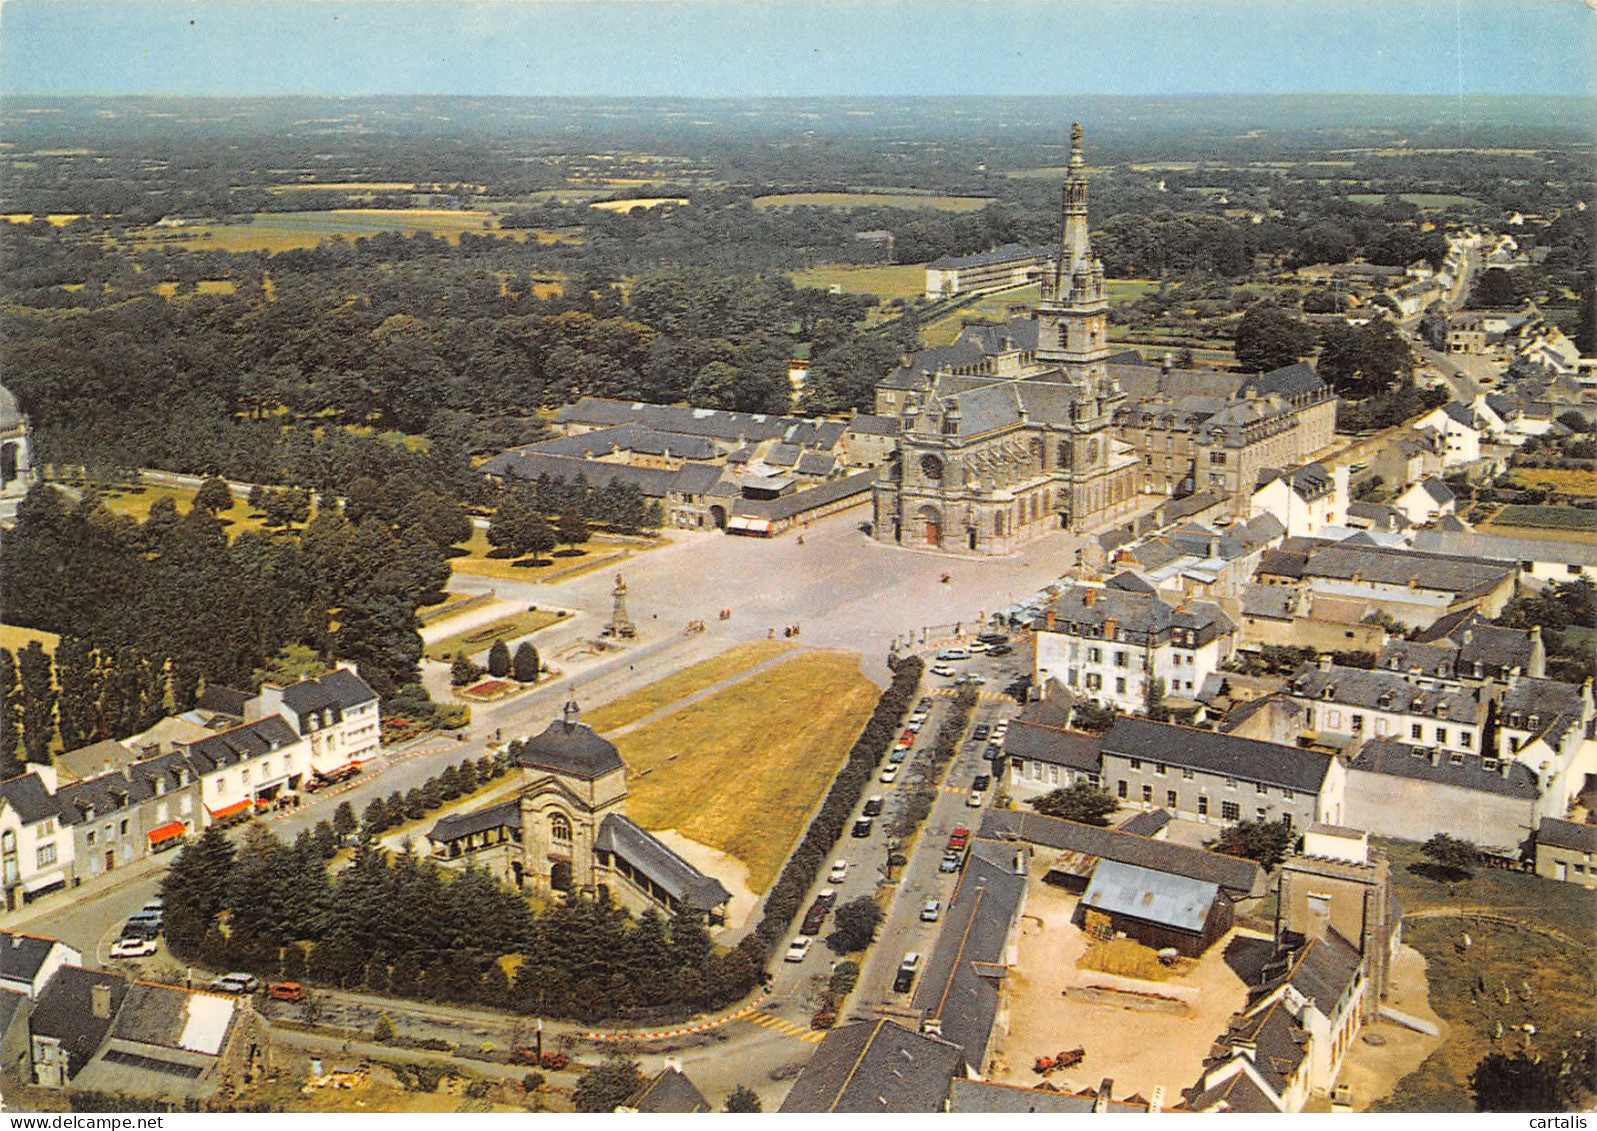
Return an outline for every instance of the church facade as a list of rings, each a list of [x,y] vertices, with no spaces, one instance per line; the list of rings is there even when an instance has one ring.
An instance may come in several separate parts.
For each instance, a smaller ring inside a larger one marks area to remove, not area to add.
[[[1130,511],[1137,502],[1139,465],[1134,453],[1114,436],[1111,424],[1125,397],[1108,368],[1107,295],[1102,265],[1092,254],[1088,224],[1088,193],[1079,123],[1073,130],[1069,173],[1063,191],[1060,241],[1055,260],[1045,272],[1032,335],[1005,337],[964,357],[955,349],[904,375],[900,370],[879,390],[877,411],[900,416],[899,458],[886,465],[873,493],[873,537],[900,545],[976,555],[1009,554],[1054,529],[1092,530]]]
[[[614,745],[579,721],[576,703],[568,702],[561,716],[541,733],[511,744],[510,755],[518,781],[512,798],[482,809],[442,817],[427,834],[433,860],[446,866],[480,865],[517,886],[547,899],[564,894],[604,895],[637,913],[652,907],[670,914],[685,908],[715,921],[723,920],[730,895],[718,881],[706,875],[625,816],[626,768]]]

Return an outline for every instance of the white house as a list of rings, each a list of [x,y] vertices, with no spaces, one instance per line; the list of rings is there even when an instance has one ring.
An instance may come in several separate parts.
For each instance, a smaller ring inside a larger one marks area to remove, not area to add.
[[[1423,416],[1412,425],[1414,430],[1433,429],[1441,436],[1444,467],[1463,466],[1474,462],[1481,457],[1480,447],[1482,439],[1489,431],[1485,422],[1468,406],[1453,401],[1437,408]]]
[[[1347,523],[1349,469],[1342,465],[1329,470],[1319,463],[1312,463],[1280,472],[1271,470],[1261,473],[1259,482],[1250,499],[1250,518],[1269,513],[1280,521],[1288,536],[1306,536],[1320,534],[1328,527],[1341,527]]]
[[[0,863],[7,910],[15,910],[38,896],[66,886],[73,864],[74,841],[71,832],[62,828],[55,793],[57,782],[54,766],[36,765],[27,773],[0,783]]]
[[[254,722],[276,714],[309,743],[310,769],[320,776],[329,776],[361,763],[380,752],[381,724],[378,696],[349,663],[344,663],[321,676],[283,687],[272,683],[263,684],[259,695],[245,703],[245,719]]]
[[[1172,605],[1135,574],[1124,573],[1102,585],[1073,585],[1062,591],[1035,626],[1035,678],[1039,687],[1054,678],[1075,694],[1112,705],[1127,713],[1145,710],[1151,681],[1162,680],[1166,697],[1191,699],[1203,682],[1232,652],[1237,629],[1218,605],[1203,600]]]
[[[1441,479],[1431,477],[1412,484],[1393,500],[1393,506],[1400,511],[1411,525],[1422,526],[1444,515],[1456,513],[1456,496]]]
[[[298,735],[281,715],[274,715],[224,731],[188,745],[186,751],[191,766],[200,777],[202,801],[211,822],[242,819],[256,806],[268,804],[283,792],[297,790],[312,770],[311,741]]]
[[[79,951],[56,939],[18,932],[0,931],[0,988],[12,990],[36,1001],[53,974],[63,966],[81,964],[82,956]]]

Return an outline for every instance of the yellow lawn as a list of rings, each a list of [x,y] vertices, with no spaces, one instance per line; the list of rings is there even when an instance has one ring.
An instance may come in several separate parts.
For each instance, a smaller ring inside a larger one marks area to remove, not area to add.
[[[584,721],[601,734],[629,725],[670,704],[685,698],[705,688],[739,675],[797,646],[787,640],[762,640],[743,644],[643,688],[638,691],[584,714]]]
[[[53,653],[59,641],[58,635],[49,632],[5,624],[0,624],[0,647],[10,651],[15,654],[34,641],[38,641],[47,653]]]

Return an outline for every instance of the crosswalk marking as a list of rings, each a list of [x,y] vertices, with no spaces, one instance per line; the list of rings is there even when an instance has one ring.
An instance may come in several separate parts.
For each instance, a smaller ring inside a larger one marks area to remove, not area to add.
[[[818,1043],[825,1038],[825,1031],[813,1030],[807,1027],[761,1011],[757,1011],[747,1015],[743,1019],[759,1026],[773,1030],[807,1043]]]

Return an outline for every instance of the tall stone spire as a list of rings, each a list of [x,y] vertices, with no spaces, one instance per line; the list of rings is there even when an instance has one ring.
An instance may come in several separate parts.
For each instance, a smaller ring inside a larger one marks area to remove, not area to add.
[[[1077,291],[1077,297],[1090,300],[1102,297],[1100,293],[1081,293],[1082,288],[1090,288],[1095,270],[1095,262],[1092,254],[1088,216],[1088,187],[1082,148],[1084,130],[1078,121],[1072,126],[1069,169],[1062,193],[1061,233],[1056,294],[1063,299]]]

